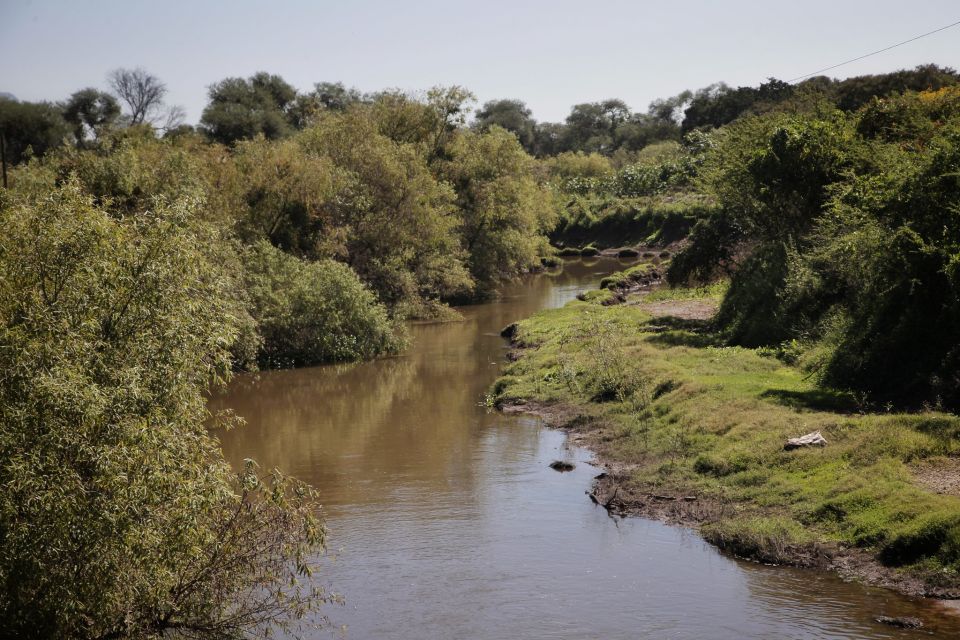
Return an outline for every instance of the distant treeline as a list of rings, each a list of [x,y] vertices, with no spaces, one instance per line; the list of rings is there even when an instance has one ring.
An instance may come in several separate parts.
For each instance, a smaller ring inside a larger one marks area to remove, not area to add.
[[[635,112],[623,101],[616,98],[574,105],[563,123],[538,122],[521,99],[503,99],[486,102],[476,112],[471,126],[482,131],[495,124],[515,134],[527,153],[541,157],[567,152],[601,153],[636,152],[657,141],[678,141],[691,130],[724,126],[742,116],[777,109],[801,109],[815,101],[827,100],[843,111],[854,111],[874,98],[914,91],[934,90],[960,83],[960,75],[955,70],[931,64],[889,73],[852,77],[842,81],[819,75],[795,84],[772,78],[756,87],[731,87],[722,82],[653,101],[645,112]],[[80,89],[63,102],[26,103],[0,97],[0,126],[6,138],[5,160],[15,164],[23,159],[26,149],[38,155],[70,138],[79,145],[102,130],[130,124],[151,123],[165,135],[179,135],[196,129],[183,123],[183,109],[165,104],[166,85],[141,69],[129,70],[120,69],[109,74],[110,93],[93,88]],[[319,82],[309,91],[299,91],[276,74],[258,73],[248,78],[227,78],[209,87],[209,102],[202,115],[198,130],[213,140],[226,145],[261,134],[268,139],[279,139],[307,126],[323,111],[344,111],[353,104],[374,104],[399,93],[394,91],[365,93],[338,82]]]

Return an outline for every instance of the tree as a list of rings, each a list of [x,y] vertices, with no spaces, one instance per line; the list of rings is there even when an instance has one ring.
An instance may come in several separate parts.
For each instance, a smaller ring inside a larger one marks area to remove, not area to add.
[[[428,117],[422,129],[402,128],[400,119],[390,120],[397,128],[394,134],[407,133],[415,137],[410,141],[398,142],[380,133],[382,112],[376,109],[352,109],[342,113],[330,112],[296,138],[305,153],[327,159],[333,166],[335,195],[322,205],[330,228],[350,230],[345,239],[345,260],[363,280],[377,292],[381,301],[392,307],[418,304],[424,301],[470,292],[472,281],[461,261],[462,253],[455,231],[458,220],[452,190],[431,173],[426,161],[440,121],[433,108],[414,102],[422,108],[415,112]],[[398,102],[403,116],[411,115],[410,102]],[[399,113],[391,108],[388,115]]]
[[[297,96],[296,90],[279,76],[260,72],[248,79],[238,78],[228,78],[212,85],[209,90],[210,102],[204,110],[201,119],[201,124],[212,139],[225,144],[232,144],[241,139],[250,139],[260,134],[269,139],[282,138],[293,131],[289,110]]]
[[[312,124],[321,113],[328,110],[343,111],[351,106],[364,101],[364,96],[356,88],[348,88],[342,83],[321,82],[314,85],[314,90],[308,93],[298,94],[289,108],[289,118],[294,127],[298,129],[303,129]]]
[[[39,156],[60,145],[69,134],[70,130],[59,108],[49,103],[31,103],[0,99],[0,163],[2,163],[2,185],[7,188],[7,166],[17,164],[23,160],[28,150],[34,155]]]
[[[618,146],[617,129],[631,118],[631,111],[623,101],[616,99],[609,99],[601,102],[577,104],[573,107],[566,121],[564,148],[568,150],[611,154]]]
[[[514,133],[524,148],[530,153],[534,153],[534,146],[536,122],[531,116],[532,112],[522,101],[518,100],[504,99],[486,102],[480,110],[476,112],[475,128],[483,132],[488,131],[490,127],[496,125]]]
[[[489,294],[502,278],[518,273],[536,263],[538,254],[545,246],[545,233],[556,222],[551,193],[536,181],[534,174],[535,161],[526,153],[512,134],[496,125],[487,133],[464,132],[453,141],[450,150],[450,159],[441,165],[441,175],[454,185],[461,214],[460,234],[468,256],[468,265],[481,294]]]
[[[314,557],[325,538],[311,489],[275,474],[261,476],[251,464],[238,476],[231,471],[209,429],[206,401],[209,386],[229,377],[231,360],[228,349],[238,330],[228,302],[236,287],[198,248],[218,239],[211,230],[193,223],[189,201],[167,204],[120,219],[96,207],[73,181],[37,201],[16,202],[0,211],[0,621],[9,636],[87,640],[163,636],[224,638],[266,632],[270,626],[295,621],[326,598],[308,582]]]
[[[158,117],[162,109],[167,91],[166,85],[155,76],[138,67],[134,69],[117,69],[108,74],[108,81],[116,96],[127,105],[130,111],[130,123],[134,125],[152,121]]]
[[[93,88],[86,88],[73,93],[65,105],[63,114],[66,121],[73,125],[77,146],[81,148],[90,136],[98,137],[107,128],[115,122],[120,115],[121,109],[116,99],[111,95]]]

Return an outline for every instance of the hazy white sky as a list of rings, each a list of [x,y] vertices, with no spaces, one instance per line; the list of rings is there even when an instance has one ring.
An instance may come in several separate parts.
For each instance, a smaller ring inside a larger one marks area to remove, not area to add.
[[[189,123],[198,121],[210,83],[229,76],[247,76],[261,69],[278,74],[302,90],[319,81],[340,81],[366,91],[392,87],[415,91],[439,84],[460,84],[472,90],[481,101],[504,97],[524,99],[539,120],[563,120],[572,104],[618,96],[639,111],[654,99],[723,80],[733,85],[755,85],[770,76],[790,79],[960,20],[959,0],[808,0],[795,2],[753,1],[496,0],[393,2],[385,0],[165,0],[0,0],[0,88],[23,100],[62,99],[85,85],[105,88],[105,73],[118,66],[143,66],[168,84],[170,103],[185,106]],[[834,71],[838,78],[910,67],[929,62],[960,69],[960,26]]]

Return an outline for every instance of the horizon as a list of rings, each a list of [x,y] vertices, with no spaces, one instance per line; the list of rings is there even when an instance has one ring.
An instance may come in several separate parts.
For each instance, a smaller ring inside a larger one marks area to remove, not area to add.
[[[960,12],[948,2],[894,3],[809,3],[798,16],[785,7],[752,7],[741,1],[715,7],[701,0],[681,9],[615,1],[593,9],[579,20],[568,20],[573,2],[536,2],[513,8],[499,0],[484,5],[492,10],[477,16],[471,4],[427,2],[400,8],[378,0],[343,6],[295,1],[274,8],[259,0],[242,0],[221,16],[215,3],[173,3],[174,10],[160,12],[147,3],[102,2],[97,16],[78,2],[17,0],[4,6],[8,17],[0,27],[0,55],[10,58],[27,47],[44,53],[31,63],[9,70],[1,90],[23,101],[60,101],[84,87],[107,88],[106,76],[112,69],[141,67],[160,78],[168,86],[167,104],[184,106],[189,124],[198,124],[211,84],[228,77],[248,77],[260,70],[279,75],[301,92],[320,82],[338,82],[366,93],[388,89],[416,93],[438,85],[461,85],[477,95],[477,107],[488,101],[508,98],[524,101],[539,122],[562,122],[573,105],[613,98],[623,99],[634,111],[644,111],[651,101],[720,82],[733,86],[756,86],[770,77],[788,80],[902,41],[960,19]],[[957,27],[824,73],[836,79],[913,68],[922,64],[960,68]],[[63,43],[74,49],[77,32],[87,40],[83,55],[70,57]],[[318,27],[323,41],[317,46],[309,37]],[[515,20],[499,19],[504,5]],[[768,28],[789,21],[790,29]]]

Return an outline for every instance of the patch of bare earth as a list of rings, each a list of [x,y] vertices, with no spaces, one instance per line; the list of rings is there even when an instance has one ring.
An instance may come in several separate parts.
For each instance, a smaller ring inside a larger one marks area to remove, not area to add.
[[[717,300],[703,299],[693,299],[689,300],[671,300],[656,302],[641,302],[637,305],[655,317],[673,317],[688,320],[709,320],[717,312],[718,304]]]
[[[956,496],[960,496],[960,458],[943,458],[925,462],[914,469],[914,480],[921,486],[935,493]]]

